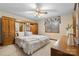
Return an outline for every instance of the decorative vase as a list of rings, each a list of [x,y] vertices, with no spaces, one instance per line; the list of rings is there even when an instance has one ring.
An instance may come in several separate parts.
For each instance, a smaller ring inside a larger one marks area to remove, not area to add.
[[[75,44],[73,37],[73,33],[69,33],[69,35],[67,41],[67,45],[70,46],[74,46]]]
[[[77,38],[76,38],[75,42],[76,40],[76,45],[79,45],[79,37]]]

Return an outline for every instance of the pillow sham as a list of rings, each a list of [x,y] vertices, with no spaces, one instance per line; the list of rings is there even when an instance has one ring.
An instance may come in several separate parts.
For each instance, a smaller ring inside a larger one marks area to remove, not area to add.
[[[18,32],[18,36],[24,36],[24,32]]]
[[[23,35],[27,36],[31,36],[32,34],[32,32],[27,31],[23,33],[25,34]]]

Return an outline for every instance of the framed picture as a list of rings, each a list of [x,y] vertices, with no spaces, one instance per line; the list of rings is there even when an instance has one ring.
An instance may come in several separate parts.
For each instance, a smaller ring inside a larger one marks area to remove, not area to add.
[[[49,18],[45,20],[45,32],[50,33],[59,33],[59,25],[61,22],[61,18],[62,17],[59,16],[55,17]]]
[[[24,23],[19,23],[19,32],[23,32],[24,30]]]

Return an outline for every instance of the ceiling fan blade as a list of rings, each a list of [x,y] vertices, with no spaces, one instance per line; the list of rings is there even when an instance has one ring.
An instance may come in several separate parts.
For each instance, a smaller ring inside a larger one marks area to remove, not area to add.
[[[41,10],[44,11],[53,12],[57,12],[57,10],[53,9],[49,9],[51,10]]]
[[[42,14],[48,14],[48,12],[39,12]]]
[[[24,13],[34,13],[36,11],[27,11]]]

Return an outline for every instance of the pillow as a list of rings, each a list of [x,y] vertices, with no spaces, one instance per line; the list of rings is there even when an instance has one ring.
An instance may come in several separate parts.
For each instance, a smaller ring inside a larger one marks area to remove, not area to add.
[[[18,36],[24,36],[24,32],[18,32]]]
[[[23,33],[25,34],[23,35],[27,36],[31,36],[32,34],[32,32],[27,31]]]

